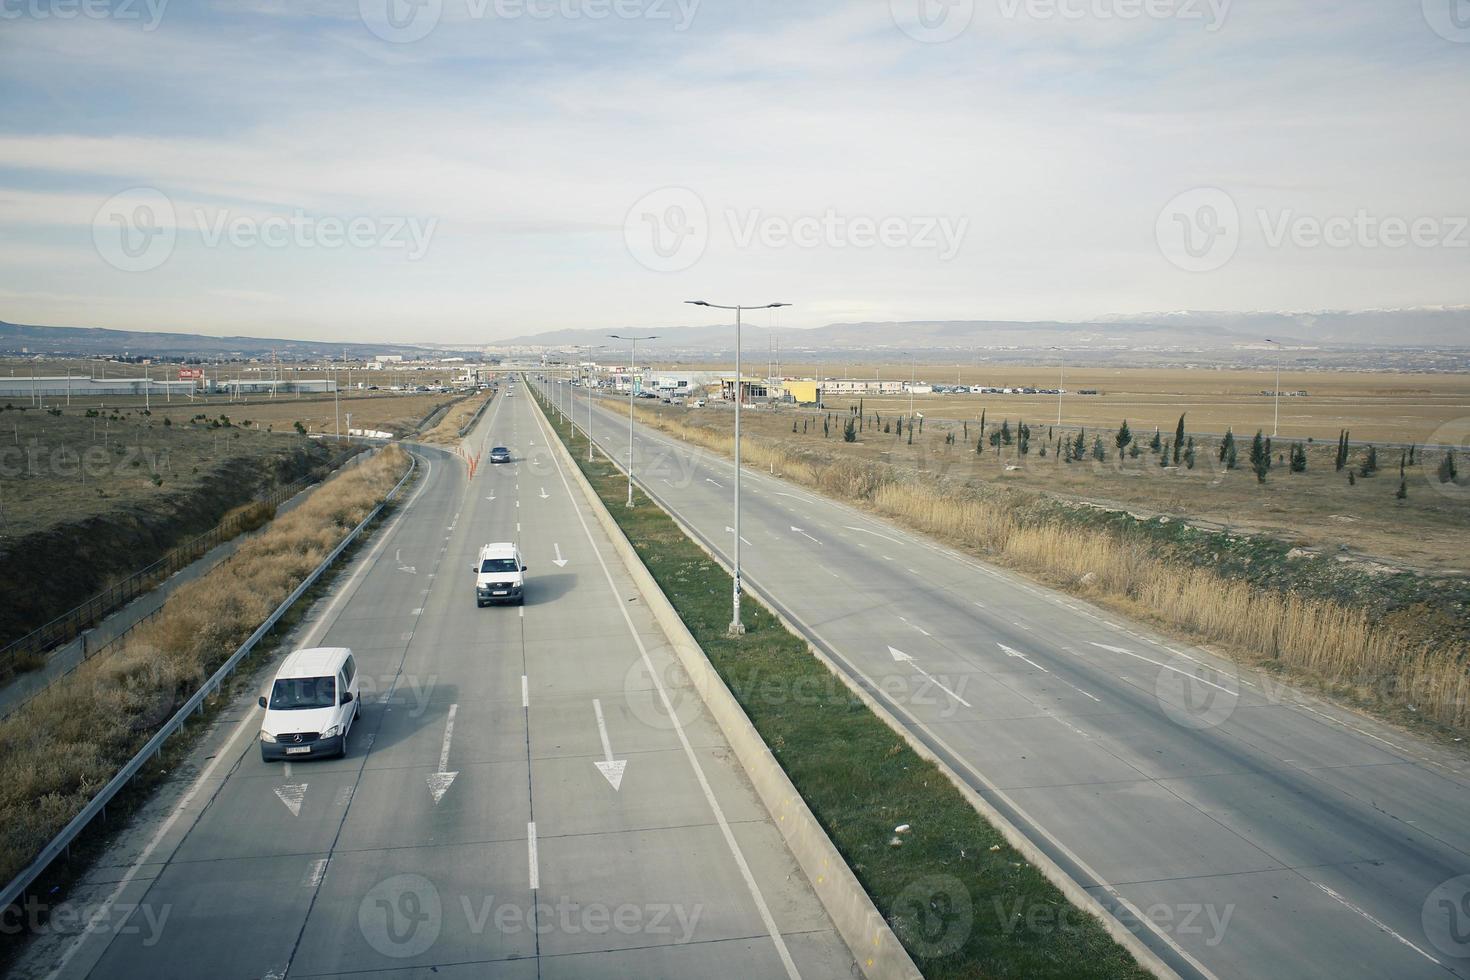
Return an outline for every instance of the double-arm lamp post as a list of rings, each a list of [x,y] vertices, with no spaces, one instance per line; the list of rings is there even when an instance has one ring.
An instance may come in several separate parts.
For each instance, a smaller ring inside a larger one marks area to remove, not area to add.
[[[736,314],[735,361],[734,393],[735,397],[733,523],[734,542],[733,547],[733,585],[732,618],[729,628],[730,636],[742,635],[745,631],[740,613],[742,587],[741,580],[740,494],[741,486],[741,413],[743,381],[741,366],[741,332],[743,311],[749,309],[769,309],[790,306],[790,303],[771,303],[758,306],[728,305],[713,304],[705,301],[685,301],[692,305],[724,310],[733,310]]]

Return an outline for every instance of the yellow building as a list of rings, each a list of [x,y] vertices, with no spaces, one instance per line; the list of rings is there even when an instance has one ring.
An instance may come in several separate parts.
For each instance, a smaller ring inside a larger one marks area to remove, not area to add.
[[[808,380],[787,380],[782,383],[785,392],[798,404],[816,404],[820,403],[822,390],[820,382]]]

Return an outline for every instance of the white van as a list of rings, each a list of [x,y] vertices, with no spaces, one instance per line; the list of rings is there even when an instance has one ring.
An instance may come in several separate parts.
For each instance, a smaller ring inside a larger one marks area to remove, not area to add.
[[[346,756],[348,732],[360,713],[360,691],[355,661],[350,648],[304,648],[291,653],[278,670],[269,696],[259,698],[259,705],[266,710],[259,737],[262,760],[269,761],[302,757]]]
[[[505,542],[488,544],[481,549],[472,570],[475,574],[475,593],[477,605],[481,607],[488,603],[507,603],[524,604],[524,573],[527,569],[515,543]]]

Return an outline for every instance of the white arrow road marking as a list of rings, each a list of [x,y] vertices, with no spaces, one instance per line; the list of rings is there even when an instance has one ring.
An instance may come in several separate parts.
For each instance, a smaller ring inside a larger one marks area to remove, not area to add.
[[[562,557],[559,546],[559,543],[554,545],[556,557],[552,562],[559,567],[565,567],[568,562]]]
[[[1116,653],[1132,657],[1158,667],[1178,673],[1226,693],[1238,696],[1238,692],[1200,677],[1196,674],[1163,662],[1148,658],[1124,648],[1094,642],[1090,645]]]
[[[304,802],[304,798],[308,787],[307,783],[287,784],[274,789],[275,794],[293,815],[298,818]]]
[[[626,767],[626,760],[614,760],[600,699],[593,699],[593,704],[604,756],[604,760],[595,762],[595,765],[615,791],[619,790],[621,781]]]
[[[914,629],[926,637],[932,636],[927,631],[917,625],[910,622],[904,617],[900,616],[900,620]]]
[[[790,530],[795,533],[799,534],[820,545],[823,543],[802,529],[791,525]]]
[[[541,487],[539,495],[541,499],[548,499],[549,496],[543,487]]]
[[[1025,655],[1011,647],[1002,643],[996,643],[1009,657],[1020,659],[1035,668],[1043,672],[1050,673],[1048,669],[1032,660]]]
[[[936,686],[947,693],[962,705],[968,708],[974,707],[957,693],[945,685],[918,665],[913,657],[890,646],[889,650],[890,654],[896,662],[908,663],[912,668]]]
[[[416,575],[416,567],[412,566],[404,565],[401,560],[401,549],[395,549],[395,562],[398,571]]]
[[[740,539],[742,543],[753,547],[751,542],[742,536]],[[735,534],[734,528],[727,526],[725,528],[726,533]]]
[[[446,771],[448,763],[455,720],[457,713],[457,704],[450,705],[439,761],[438,772],[428,775],[426,779],[433,801],[437,805],[451,786],[458,774],[458,771]]]
[[[494,495],[490,495],[485,498],[488,501],[492,501],[492,502],[497,499]]]
[[[712,484],[719,488],[723,489],[723,485],[712,479],[706,477],[705,482]]]

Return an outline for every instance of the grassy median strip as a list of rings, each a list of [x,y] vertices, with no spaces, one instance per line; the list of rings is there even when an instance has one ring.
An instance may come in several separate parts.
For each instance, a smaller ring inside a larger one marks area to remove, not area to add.
[[[261,534],[243,543],[231,559],[173,593],[156,618],[137,629],[119,651],[86,663],[0,722],[0,881],[10,881],[66,825],[167,720],[376,505],[401,478],[409,461],[401,449],[391,446],[372,459],[335,476]]]
[[[729,638],[731,577],[641,492],[634,508],[625,508],[626,477],[602,456],[590,463],[575,449],[572,455],[843,856],[926,977],[1149,977],[1094,919],[1070,905],[1058,890],[1015,852],[933,764],[921,758],[809,651],[805,640],[789,632],[766,608],[754,602],[745,605],[746,636]],[[547,412],[560,438],[572,448],[568,426]]]

